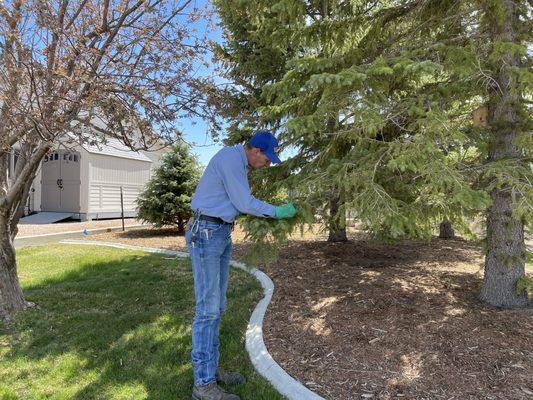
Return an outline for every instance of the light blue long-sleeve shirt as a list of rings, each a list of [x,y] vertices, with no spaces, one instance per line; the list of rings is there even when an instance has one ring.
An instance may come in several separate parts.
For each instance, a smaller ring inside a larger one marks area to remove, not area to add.
[[[243,145],[222,148],[210,161],[200,180],[192,199],[191,206],[194,211],[198,211],[204,215],[220,218],[227,222],[233,222],[240,213],[253,215],[261,217],[275,217],[275,207],[268,203],[256,199],[251,193],[247,175],[248,169],[248,162]]]

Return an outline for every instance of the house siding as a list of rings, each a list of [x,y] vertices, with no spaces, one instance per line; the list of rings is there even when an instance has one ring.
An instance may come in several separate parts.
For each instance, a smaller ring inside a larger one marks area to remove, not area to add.
[[[137,207],[135,201],[149,179],[151,163],[143,161],[106,156],[94,154],[89,154],[89,207],[88,212],[92,214],[96,213],[120,211],[120,189],[121,185],[123,189],[124,211],[134,211]]]

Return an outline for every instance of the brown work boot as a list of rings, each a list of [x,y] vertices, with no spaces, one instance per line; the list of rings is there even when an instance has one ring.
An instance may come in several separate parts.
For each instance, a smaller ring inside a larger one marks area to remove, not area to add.
[[[240,400],[240,397],[236,395],[227,393],[214,382],[205,386],[197,387],[199,386],[194,386],[192,396],[192,400]]]
[[[242,374],[235,372],[224,371],[222,368],[217,368],[216,373],[216,382],[231,385],[235,385],[242,384],[246,382],[246,379]]]

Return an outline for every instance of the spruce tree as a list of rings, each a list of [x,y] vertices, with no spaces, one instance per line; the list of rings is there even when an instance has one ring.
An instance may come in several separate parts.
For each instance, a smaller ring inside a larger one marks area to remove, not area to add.
[[[259,45],[277,49],[288,56],[282,79],[274,77],[261,90],[261,118],[280,121],[283,142],[298,149],[298,154],[279,169],[284,180],[273,187],[285,186],[297,192],[311,203],[328,200],[327,191],[339,189],[346,207],[354,210],[366,229],[378,236],[389,238],[412,237],[431,238],[440,222],[447,220],[461,233],[470,235],[468,220],[481,212],[487,215],[487,255],[481,300],[500,307],[522,307],[528,304],[525,275],[524,223],[531,223],[533,198],[531,163],[532,140],[526,99],[531,97],[531,76],[527,46],[531,35],[528,2],[524,0],[348,1],[257,0],[240,4],[251,17],[244,36],[252,35]],[[488,108],[488,127],[473,125],[472,112],[485,104]]]
[[[177,226],[178,233],[183,234],[186,222],[192,215],[190,203],[200,176],[200,169],[196,157],[190,154],[186,144],[181,143],[174,146],[170,152],[164,154],[162,164],[156,169],[154,174],[137,200],[138,208],[138,218],[144,221],[152,223],[157,228],[170,225]]]
[[[287,70],[287,60],[302,55],[303,49],[283,39],[291,34],[292,27],[284,24],[277,18],[282,10],[276,10],[267,0],[252,3],[237,1],[215,1],[225,36],[224,44],[216,46],[217,57],[223,66],[223,74],[235,86],[214,92],[211,104],[215,106],[221,118],[229,122],[228,134],[225,140],[226,145],[243,142],[259,127],[267,127],[281,134],[282,148],[293,148],[295,144],[283,135],[283,130],[278,129],[283,122],[283,117],[266,113],[260,114],[259,110],[269,104],[262,92],[263,85],[282,79]],[[321,198],[321,204],[317,206],[317,212],[328,222],[324,225],[329,231],[329,241],[346,241],[346,233],[342,189],[334,183],[313,188],[296,188],[297,182],[284,179],[298,171],[317,155],[318,151],[308,146],[307,152],[299,154],[281,166],[257,173],[252,176],[252,186],[257,190],[266,189],[257,194],[268,198],[274,195],[281,189],[294,193],[312,195],[315,201]],[[309,6],[307,13],[308,17],[323,20],[328,19],[332,9],[319,4]],[[329,129],[336,129],[340,126],[337,120],[329,118]],[[327,51],[320,48],[305,49],[311,53]],[[318,148],[321,144],[316,142],[312,145]],[[268,23],[272,19],[276,23]]]
[[[487,140],[488,154],[486,165],[487,188],[493,201],[487,211],[487,252],[485,260],[485,271],[481,299],[490,304],[506,307],[522,307],[529,304],[526,289],[517,285],[525,280],[525,259],[524,226],[525,222],[532,223],[533,211],[533,195],[531,165],[531,154],[533,150],[531,134],[531,121],[524,97],[527,93],[531,99],[531,86],[533,75],[527,64],[527,43],[531,43],[531,25],[528,21],[531,11],[526,2],[509,0],[482,2],[483,22],[490,44],[487,62],[487,69],[490,73],[491,83],[487,86],[489,135]]]

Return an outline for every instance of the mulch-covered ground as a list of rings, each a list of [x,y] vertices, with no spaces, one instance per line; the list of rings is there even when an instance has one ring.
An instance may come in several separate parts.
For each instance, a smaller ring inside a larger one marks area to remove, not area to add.
[[[274,358],[286,371],[314,391],[327,399],[533,399],[533,313],[532,309],[519,311],[500,310],[481,304],[476,298],[482,279],[482,257],[480,246],[460,240],[424,242],[408,241],[392,245],[374,242],[364,235],[352,233],[348,243],[327,243],[324,238],[310,235],[290,241],[284,248],[276,265],[260,266],[273,280],[276,288],[266,316],[264,333],[267,347]],[[171,230],[157,230],[148,229],[88,236],[86,240],[118,241],[144,246],[184,249],[184,241]],[[236,229],[234,259],[248,247],[242,240],[242,233]]]
[[[276,360],[290,373],[318,393],[329,399],[388,398],[433,399],[533,399],[533,316],[532,312],[500,311],[480,304],[475,297],[482,283],[479,271],[482,261],[478,247],[462,241],[436,241],[429,245],[419,242],[408,242],[396,245],[382,245],[360,238],[343,244],[308,242],[293,243],[284,250],[277,265],[264,268],[275,282],[276,292],[266,318],[265,333],[267,346]]]

